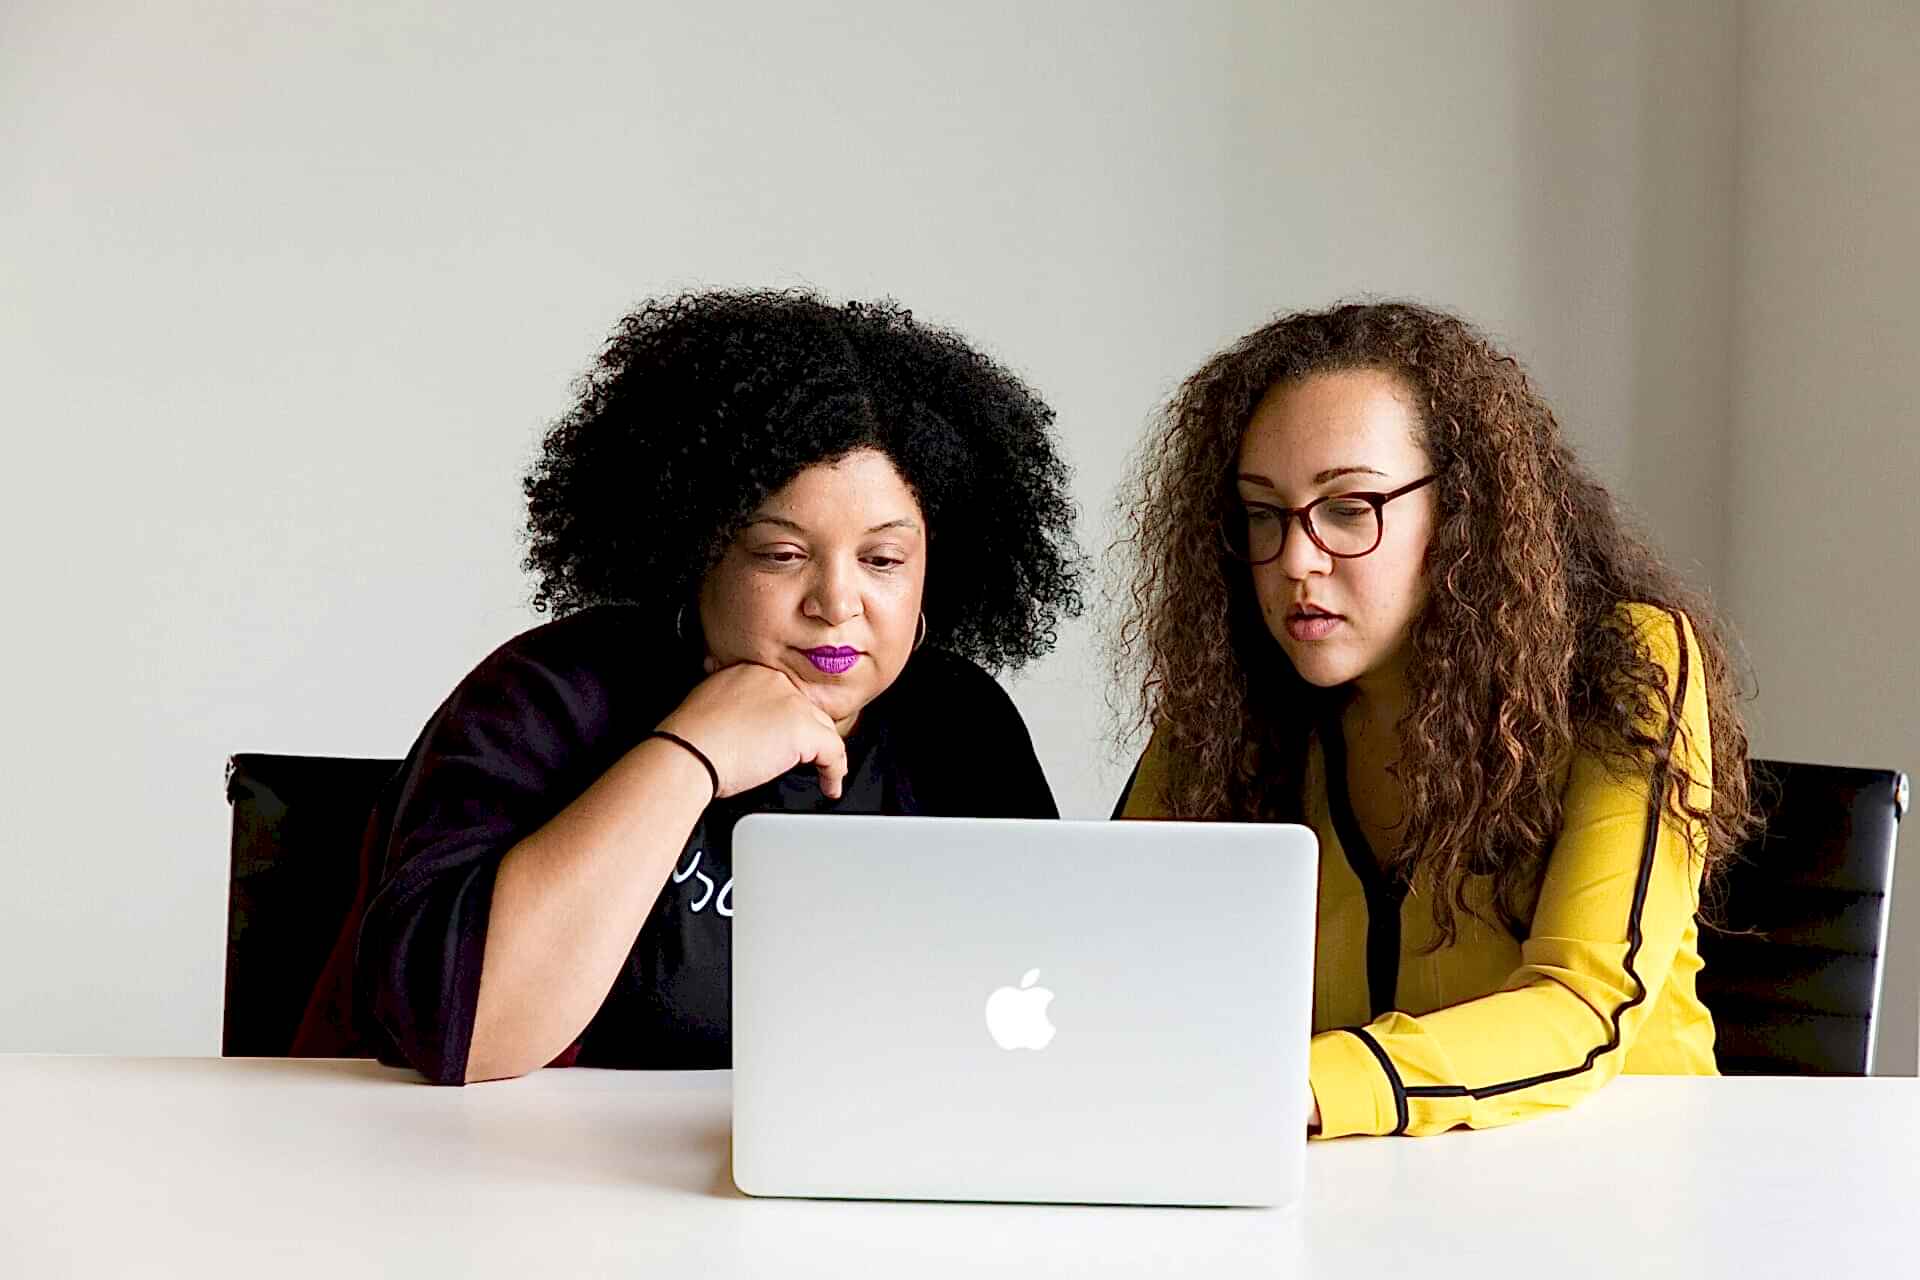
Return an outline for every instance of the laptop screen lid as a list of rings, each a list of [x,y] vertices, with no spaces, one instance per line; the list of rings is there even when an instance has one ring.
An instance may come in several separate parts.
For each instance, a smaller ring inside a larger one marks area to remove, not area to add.
[[[759,813],[737,823],[733,845],[733,1173],[742,1191],[762,1195],[1045,1202],[1279,1205],[1298,1196],[1303,1175],[1318,844],[1308,828],[1276,824],[1097,822]]]

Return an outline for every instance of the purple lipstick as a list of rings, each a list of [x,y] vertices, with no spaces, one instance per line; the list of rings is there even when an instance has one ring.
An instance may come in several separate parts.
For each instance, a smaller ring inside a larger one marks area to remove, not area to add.
[[[843,675],[857,663],[861,655],[859,650],[843,646],[825,646],[803,651],[811,663],[823,673],[835,676]]]

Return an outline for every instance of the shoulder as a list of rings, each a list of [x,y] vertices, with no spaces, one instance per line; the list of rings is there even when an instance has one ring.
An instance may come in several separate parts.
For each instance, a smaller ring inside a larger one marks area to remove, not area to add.
[[[593,606],[531,628],[502,643],[476,665],[455,693],[493,691],[523,694],[536,701],[556,694],[567,699],[618,697],[621,701],[654,701],[654,695],[679,697],[698,679],[698,670],[666,625],[652,611],[635,606]]]
[[[1612,624],[1633,639],[1639,649],[1666,672],[1670,688],[1681,689],[1698,681],[1698,644],[1691,619],[1681,609],[1645,602],[1626,602],[1615,607]]]
[[[1055,818],[1059,813],[1027,727],[1014,701],[994,676],[968,658],[930,649],[916,654],[886,696],[886,724],[922,813],[954,815]],[[994,785],[982,787],[981,778],[991,775]]]
[[[1679,609],[1655,603],[1633,601],[1615,605],[1613,615],[1614,625],[1639,638],[1660,652],[1671,655],[1690,645],[1693,638],[1693,623],[1685,612]]]
[[[1616,607],[1614,623],[1630,637],[1639,655],[1657,667],[1664,677],[1664,691],[1621,689],[1637,731],[1654,740],[1675,744],[1698,780],[1710,778],[1712,745],[1709,691],[1710,674],[1691,619],[1680,609],[1657,604],[1634,602]]]
[[[988,711],[1019,716],[1010,696],[995,677],[970,659],[946,651],[929,649],[915,653],[888,694],[896,709],[912,708],[915,712],[937,712],[943,709],[967,710],[976,715]]]
[[[475,674],[531,664],[558,671],[572,670],[589,672],[605,668],[612,662],[628,662],[649,651],[661,651],[669,637],[650,611],[634,606],[603,605],[586,608],[528,629],[499,645],[476,667]]]
[[[597,606],[533,627],[500,644],[459,681],[423,732],[423,738],[525,745],[575,740],[594,741],[613,731],[624,717],[658,715],[658,705],[679,699],[690,684],[674,645],[662,641],[660,625],[649,610],[628,606]]]
[[[915,654],[876,709],[881,712],[892,736],[921,767],[943,767],[954,762],[978,758],[982,752],[1000,753],[1010,749],[1032,755],[1031,735],[1013,699],[993,675],[969,659],[943,651],[925,650]]]
[[[1171,808],[1167,799],[1167,785],[1173,762],[1173,753],[1168,740],[1169,735],[1163,726],[1157,726],[1136,763],[1115,809],[1114,818],[1153,818],[1170,816]]]

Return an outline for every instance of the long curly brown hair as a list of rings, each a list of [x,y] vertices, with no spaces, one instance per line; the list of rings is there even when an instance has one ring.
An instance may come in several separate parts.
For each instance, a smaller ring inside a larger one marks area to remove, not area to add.
[[[1179,388],[1135,461],[1119,545],[1133,556],[1116,646],[1122,672],[1139,677],[1123,730],[1156,730],[1173,761],[1165,795],[1173,817],[1301,821],[1309,736],[1351,691],[1317,689],[1299,676],[1267,629],[1247,570],[1223,551],[1219,523],[1238,503],[1232,485],[1243,434],[1258,402],[1276,383],[1323,372],[1372,368],[1398,377],[1409,390],[1436,482],[1436,524],[1426,555],[1427,602],[1413,625],[1408,676],[1414,700],[1400,727],[1404,822],[1388,873],[1431,902],[1437,947],[1455,942],[1463,914],[1524,936],[1562,813],[1559,785],[1576,750],[1592,750],[1623,774],[1666,761],[1663,812],[1685,832],[1709,876],[1755,829],[1739,677],[1714,610],[1665,565],[1563,442],[1554,415],[1516,361],[1461,319],[1423,306],[1399,302],[1344,305],[1281,317],[1209,360]],[[1681,611],[1692,621],[1707,696],[1713,779],[1710,807],[1696,808],[1684,737],[1669,744],[1667,726],[1678,721],[1664,671],[1616,611],[1630,601]],[[1476,877],[1490,877],[1491,901],[1468,892]]]

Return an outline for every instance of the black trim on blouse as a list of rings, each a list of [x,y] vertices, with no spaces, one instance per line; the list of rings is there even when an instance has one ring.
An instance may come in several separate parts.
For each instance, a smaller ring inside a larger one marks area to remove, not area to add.
[[[1402,944],[1401,910],[1409,889],[1403,881],[1388,874],[1380,865],[1353,812],[1348,788],[1347,761],[1343,734],[1336,710],[1324,720],[1320,734],[1325,762],[1330,815],[1348,864],[1362,885],[1368,911],[1367,964],[1371,1016],[1377,1018],[1395,1009]]]

